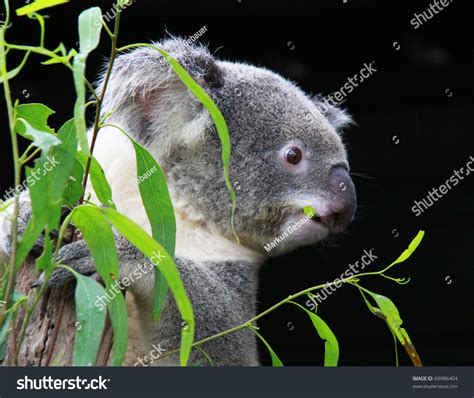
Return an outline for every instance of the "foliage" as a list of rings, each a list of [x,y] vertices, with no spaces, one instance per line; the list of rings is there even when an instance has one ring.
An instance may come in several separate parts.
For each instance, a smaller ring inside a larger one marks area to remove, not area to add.
[[[60,43],[54,51],[45,47],[45,20],[39,11],[68,2],[68,0],[37,0],[15,11],[18,16],[27,16],[40,24],[40,40],[37,46],[14,44],[6,41],[6,33],[11,26],[9,1],[5,0],[6,19],[0,27],[0,82],[3,86],[13,151],[15,186],[21,185],[21,171],[25,171],[32,204],[32,215],[22,239],[18,239],[19,194],[9,206],[13,206],[13,224],[12,257],[0,282],[0,361],[3,355],[12,318],[22,306],[26,314],[17,340],[15,364],[32,314],[54,269],[60,267],[69,269],[77,280],[75,294],[77,324],[74,347],[73,364],[88,366],[96,364],[107,314],[110,318],[114,336],[112,365],[122,365],[127,347],[127,312],[124,295],[111,293],[119,278],[119,263],[112,226],[151,260],[159,252],[161,261],[155,261],[155,296],[152,318],[159,318],[169,291],[173,295],[185,325],[182,331],[181,347],[164,355],[180,352],[180,364],[186,367],[192,348],[199,349],[211,365],[212,360],[202,347],[204,343],[241,329],[251,329],[269,350],[273,366],[284,365],[254,324],[261,318],[287,303],[291,303],[308,315],[320,338],[325,340],[325,366],[338,366],[339,346],[335,335],[323,320],[294,301],[301,296],[312,296],[312,292],[332,285],[331,283],[312,287],[289,297],[243,324],[197,342],[193,341],[195,328],[193,310],[174,262],[176,226],[175,216],[164,173],[150,152],[135,141],[119,127],[100,119],[101,108],[114,62],[118,54],[136,47],[151,47],[163,56],[183,83],[208,110],[215,124],[222,150],[223,173],[231,204],[230,224],[238,242],[234,227],[234,215],[236,196],[229,178],[229,165],[231,154],[230,137],[224,117],[209,95],[198,85],[178,62],[161,48],[142,43],[132,44],[119,48],[117,44],[123,0],[118,0],[113,30],[102,19],[102,11],[96,6],[81,12],[78,20],[79,52]],[[137,177],[152,169],[157,170],[138,186],[142,201],[151,226],[152,236],[148,235],[142,228],[117,211],[113,199],[113,191],[100,164],[93,155],[94,144],[100,129],[105,127],[113,127],[130,138],[136,155]],[[72,72],[76,97],[73,118],[60,127],[57,133],[49,124],[49,117],[55,112],[42,103],[25,104],[13,103],[9,82],[19,74],[27,63],[31,52],[44,57],[43,65],[63,65]],[[384,296],[371,292],[359,285],[360,277],[376,274],[402,284],[406,281],[387,276],[385,272],[393,266],[408,259],[423,238],[422,232],[398,259],[383,271],[361,274],[343,281],[356,286],[361,292],[371,312],[385,320],[390,330],[406,349],[415,364],[421,364],[393,302]],[[66,232],[72,227],[82,234],[105,286],[77,273],[57,258]],[[17,271],[42,233],[44,237],[43,252],[36,262],[37,269],[44,273],[45,280],[40,290],[32,292],[33,301],[14,293]],[[111,40],[111,55],[100,94],[96,92],[85,76],[88,55],[98,47],[103,27]],[[11,50],[25,53],[21,63],[10,70],[7,65],[7,55]],[[95,121],[88,141],[85,115],[87,106],[95,106]],[[105,309],[95,305],[97,298],[106,293],[113,297]],[[89,179],[97,198],[97,203],[85,198]],[[31,142],[26,151],[20,154],[18,142],[19,136]],[[43,173],[51,159],[58,163],[54,168]],[[87,89],[92,95],[93,101],[86,103]],[[68,214],[62,223],[61,215],[67,208]],[[371,304],[366,296],[372,297],[378,307]],[[305,210],[305,214],[311,215],[315,212],[310,208]]]

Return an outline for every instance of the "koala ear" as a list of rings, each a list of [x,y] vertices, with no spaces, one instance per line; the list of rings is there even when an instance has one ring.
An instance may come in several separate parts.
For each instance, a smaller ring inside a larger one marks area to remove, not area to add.
[[[142,47],[118,57],[114,65],[102,110],[103,114],[112,113],[111,119],[128,129],[128,133],[146,146],[155,145],[162,151],[169,151],[172,146],[181,144],[190,145],[204,138],[206,130],[212,123],[208,112],[186,87],[158,51],[147,47]],[[222,72],[207,48],[201,45],[192,45],[183,39],[174,38],[154,43],[153,45],[164,50],[179,62],[197,83],[208,92],[222,86],[224,81]]]
[[[316,97],[315,100],[316,105],[321,114],[329,121],[336,131],[340,132],[354,123],[352,118],[345,109],[340,108],[331,104],[321,97]]]

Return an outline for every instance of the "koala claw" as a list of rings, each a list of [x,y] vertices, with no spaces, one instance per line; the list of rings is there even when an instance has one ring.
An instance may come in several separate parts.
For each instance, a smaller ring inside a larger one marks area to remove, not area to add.
[[[39,289],[45,281],[44,272],[40,274],[40,275],[30,286],[31,289]]]

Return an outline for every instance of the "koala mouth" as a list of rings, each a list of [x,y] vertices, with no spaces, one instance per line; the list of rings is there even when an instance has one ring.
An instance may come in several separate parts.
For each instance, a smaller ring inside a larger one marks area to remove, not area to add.
[[[315,213],[309,218],[313,221],[316,222],[322,222],[322,218]]]

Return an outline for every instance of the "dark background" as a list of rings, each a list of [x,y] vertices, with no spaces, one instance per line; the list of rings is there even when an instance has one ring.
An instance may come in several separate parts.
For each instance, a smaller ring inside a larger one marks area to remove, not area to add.
[[[474,365],[474,315],[472,310],[474,282],[472,247],[474,213],[472,204],[474,175],[467,177],[419,218],[410,211],[414,201],[423,199],[430,190],[442,184],[474,154],[471,123],[473,107],[473,73],[472,18],[466,2],[456,1],[416,31],[410,23],[414,13],[420,13],[429,7],[429,1],[413,1],[403,4],[385,1],[337,0],[275,3],[262,1],[230,0],[190,2],[138,0],[124,12],[120,45],[164,38],[167,31],[176,35],[190,36],[206,25],[207,31],[201,39],[221,58],[252,63],[270,68],[297,82],[307,92],[327,94],[338,90],[367,63],[374,61],[377,73],[354,90],[345,103],[357,123],[346,135],[353,172],[366,174],[369,178],[355,177],[359,203],[357,218],[344,236],[316,248],[306,248],[270,262],[263,268],[259,299],[261,311],[292,293],[336,278],[362,256],[364,249],[373,251],[379,258],[368,270],[382,269],[400,254],[421,228],[427,233],[412,259],[391,270],[392,275],[411,277],[409,285],[400,286],[382,278],[364,279],[361,285],[391,298],[399,308],[404,324],[425,365]],[[340,365],[391,365],[395,363],[392,337],[385,324],[369,312],[357,290],[344,285],[320,306],[318,313],[329,325],[340,342]],[[318,365],[323,363],[324,347],[306,315],[293,306],[286,306],[260,321],[261,331],[286,365]],[[14,97],[24,102],[44,102],[58,113],[51,118],[56,127],[71,117],[75,98],[71,74],[62,66],[40,66],[41,57],[32,57],[27,68],[13,83]],[[77,45],[76,20],[79,12],[89,6],[100,5],[104,12],[110,10],[111,1],[73,1],[69,4],[50,9],[47,24],[47,46],[54,49],[61,41],[69,48]],[[8,41],[20,43],[37,43],[37,23],[16,17]],[[4,143],[1,149],[1,192],[12,185],[10,146]],[[89,72],[92,81],[109,51],[105,34],[102,46],[90,59]],[[7,134],[4,103],[0,112],[3,134]],[[409,365],[410,361],[400,347],[400,364]],[[269,363],[266,351],[262,348],[264,363]],[[17,64],[13,55],[9,65]],[[14,1],[18,7],[26,2]]]

